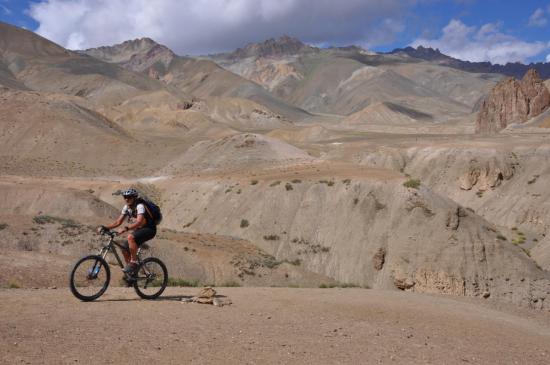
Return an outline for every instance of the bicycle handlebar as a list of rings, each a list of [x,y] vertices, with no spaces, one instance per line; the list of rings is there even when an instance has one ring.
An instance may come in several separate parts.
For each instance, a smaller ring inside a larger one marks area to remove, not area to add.
[[[113,238],[118,234],[114,231],[111,231],[104,227],[103,226],[99,234],[110,236],[112,238]]]

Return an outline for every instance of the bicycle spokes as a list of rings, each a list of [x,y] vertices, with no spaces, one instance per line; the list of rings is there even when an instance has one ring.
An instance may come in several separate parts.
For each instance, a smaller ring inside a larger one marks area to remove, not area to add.
[[[70,282],[71,290],[75,296],[83,300],[92,300],[100,296],[106,289],[108,285],[110,277],[109,269],[105,261],[100,256],[90,255],[77,262],[74,267],[71,273]]]

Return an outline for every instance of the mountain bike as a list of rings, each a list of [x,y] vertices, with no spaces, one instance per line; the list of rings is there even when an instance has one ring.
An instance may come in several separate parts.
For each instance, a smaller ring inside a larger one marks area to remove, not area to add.
[[[97,255],[89,255],[82,258],[75,264],[70,274],[70,291],[79,299],[85,301],[92,301],[103,295],[109,286],[111,274],[109,265],[105,259],[108,253],[112,253],[121,269],[125,268],[116,249],[117,245],[122,250],[129,251],[128,247],[123,246],[114,240],[116,233],[108,230],[102,230],[101,234],[109,237],[108,241],[103,245]],[[137,294],[144,299],[154,299],[160,296],[167,286],[168,278],[168,274],[166,266],[160,259],[153,257],[141,258],[142,251],[148,248],[145,242],[137,251],[138,265],[133,274],[123,273],[123,279],[128,286],[133,286]]]

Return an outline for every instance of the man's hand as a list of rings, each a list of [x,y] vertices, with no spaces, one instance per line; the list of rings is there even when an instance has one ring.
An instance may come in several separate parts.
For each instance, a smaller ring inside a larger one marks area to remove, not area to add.
[[[97,232],[100,234],[103,234],[106,230],[107,232],[107,228],[104,226],[102,225],[97,228]]]

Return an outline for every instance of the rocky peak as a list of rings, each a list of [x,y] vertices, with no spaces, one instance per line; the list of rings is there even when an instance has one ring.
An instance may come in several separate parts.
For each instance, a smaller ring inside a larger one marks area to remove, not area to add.
[[[293,55],[314,50],[314,48],[303,43],[299,40],[286,35],[285,35],[277,39],[269,39],[261,43],[251,43],[243,48],[239,48],[228,56],[232,59],[254,57],[258,58],[263,57],[274,57],[288,55]]]
[[[512,123],[524,123],[540,114],[550,106],[550,92],[541,79],[538,72],[531,68],[520,81],[513,78],[507,78],[496,85],[483,103],[480,112],[476,121],[476,132],[481,133],[492,133],[497,132],[505,128]]]
[[[408,47],[395,49],[389,53],[392,54],[402,54],[406,55],[410,57],[417,58],[425,60],[446,60],[450,59],[450,57],[441,53],[439,49],[434,49],[430,47],[424,47],[420,45],[416,49],[412,47]]]
[[[125,41],[125,42],[111,46],[105,46],[88,49],[81,52],[109,63],[125,63],[130,61],[134,58],[146,57],[151,54],[158,55],[160,52],[172,57],[176,55],[168,48],[159,44],[153,40],[147,37]]]

